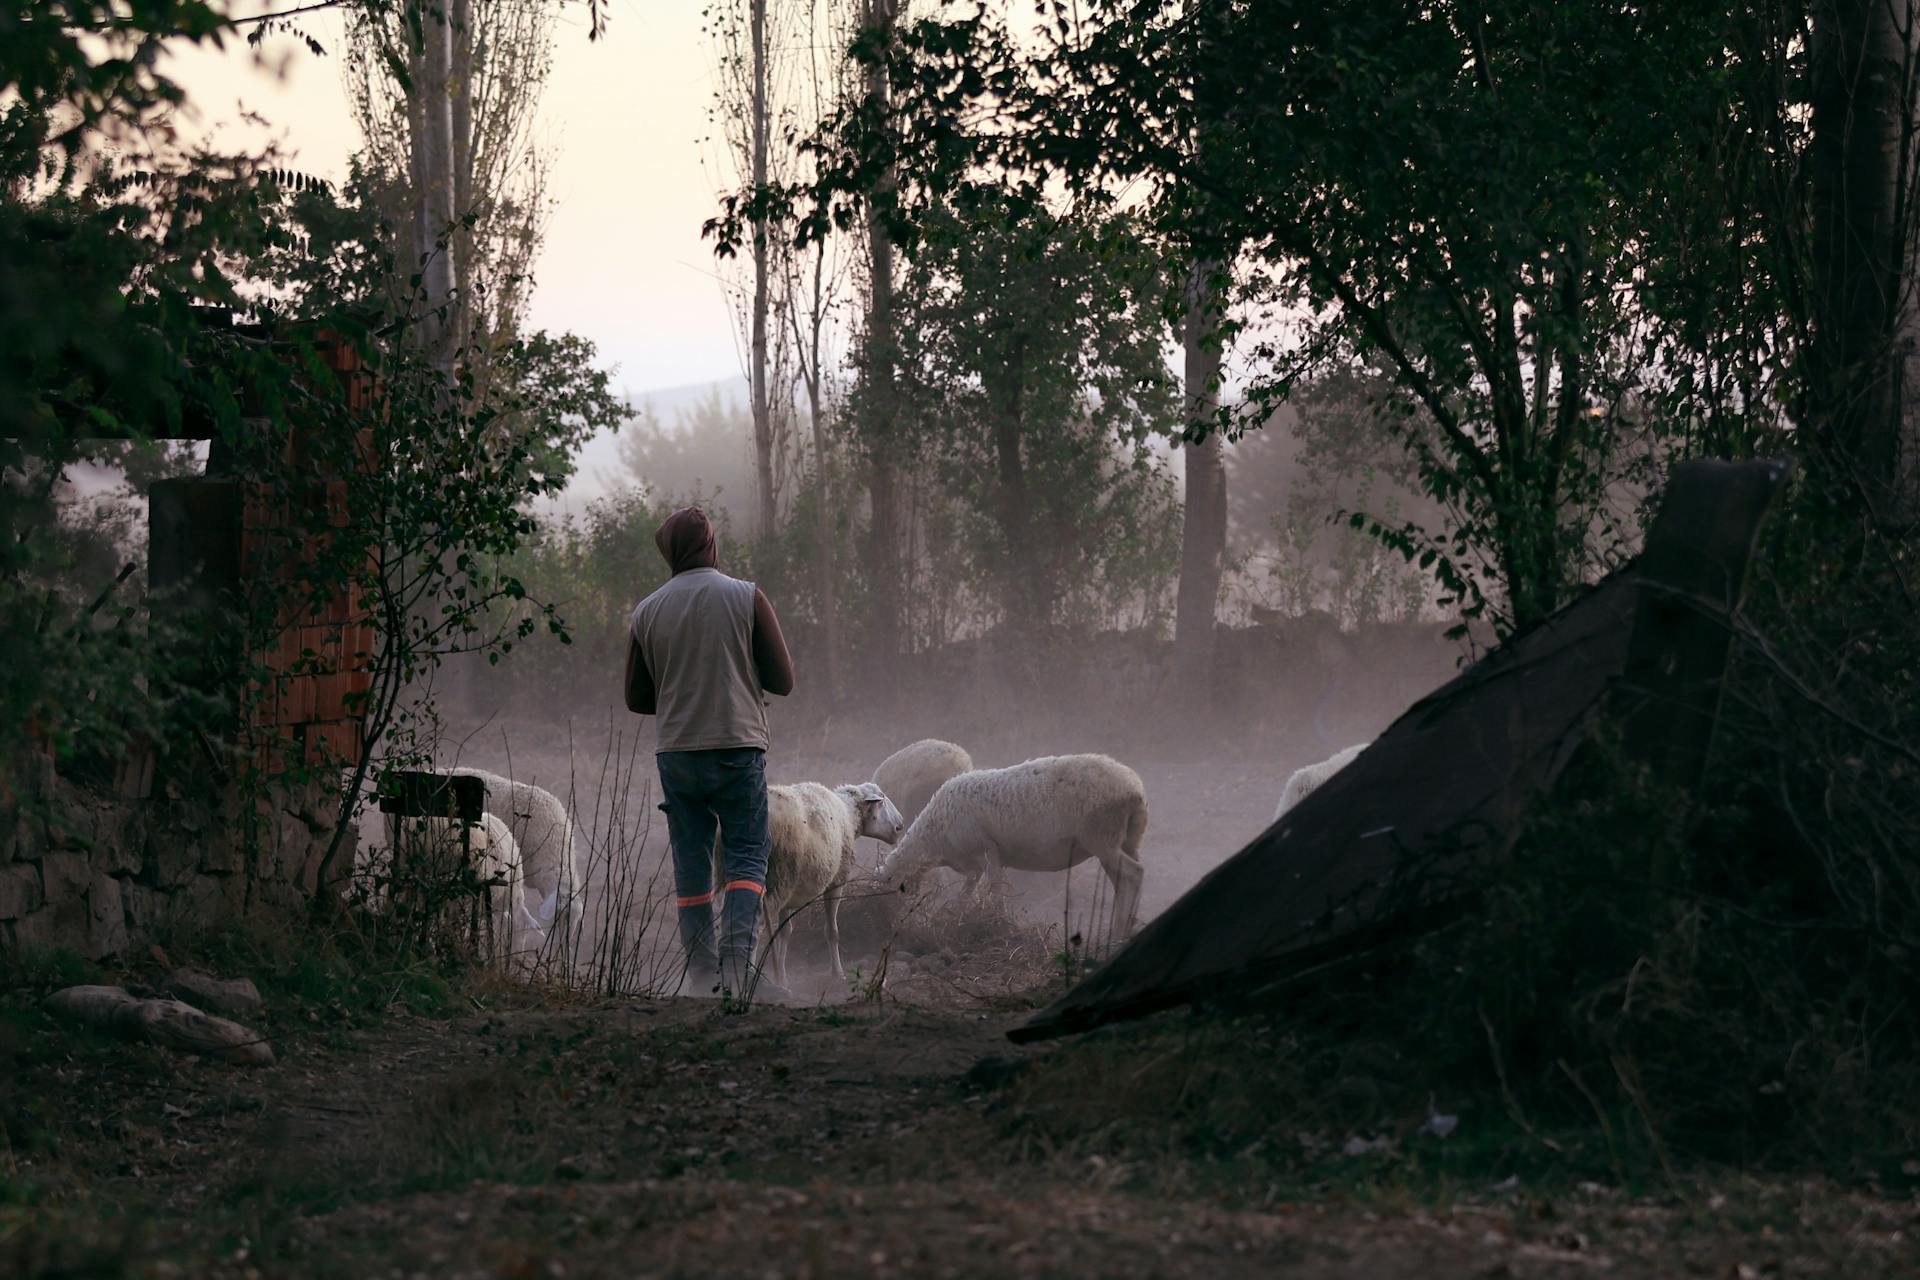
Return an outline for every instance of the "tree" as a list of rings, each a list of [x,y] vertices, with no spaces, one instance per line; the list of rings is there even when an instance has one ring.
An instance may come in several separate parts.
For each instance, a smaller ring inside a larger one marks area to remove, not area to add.
[[[1186,308],[1182,326],[1185,490],[1180,573],[1176,605],[1173,688],[1184,697],[1202,698],[1213,662],[1217,604],[1224,562],[1227,524],[1227,478],[1222,447],[1225,438],[1217,428],[1222,331],[1221,312],[1225,295],[1219,263],[1199,259],[1191,267],[1185,291]]]
[[[838,357],[828,337],[832,319],[841,301],[844,236],[823,235],[782,255],[781,310],[791,327],[797,369],[807,402],[817,492],[813,504],[814,578],[821,616],[821,642],[827,689],[836,695],[841,686],[841,649],[834,558],[834,455],[830,402],[829,363]],[[835,0],[808,0],[801,44],[806,53],[801,91],[797,95],[803,115],[794,132],[797,137],[808,137],[852,96],[854,64],[844,51],[851,38],[850,7]],[[804,151],[797,159],[804,163],[811,159]]]
[[[1824,0],[1812,6],[1811,71],[1812,140],[1808,151],[1817,314],[1811,327],[1812,441],[1826,478],[1863,499],[1881,517],[1910,521],[1915,513],[1920,444],[1914,429],[1920,409],[1911,403],[1913,374],[1920,357],[1920,307],[1915,296],[1916,218],[1920,218],[1920,184],[1916,184],[1916,96],[1917,9],[1911,0]]]
[[[234,372],[261,361],[205,322],[195,304],[241,304],[230,260],[271,235],[272,181],[247,157],[194,154],[166,173],[121,170],[111,159],[112,144],[135,145],[185,99],[161,55],[168,46],[215,43],[229,30],[221,10],[197,0],[135,0],[130,4],[71,0],[46,12],[0,17],[0,91],[10,99],[0,118],[0,328],[9,336],[0,380],[0,647],[8,657],[0,689],[0,799],[13,806],[26,793],[20,767],[38,750],[65,756],[85,747],[112,754],[136,731],[163,741],[187,690],[154,658],[163,638],[133,599],[129,563],[80,594],[74,591],[56,496],[67,468],[104,450],[103,436],[142,442],[192,414],[239,420]]]
[[[369,201],[276,169],[273,156],[172,155],[142,170],[118,169],[104,143],[155,124],[184,95],[157,70],[168,41],[217,39],[232,27],[206,4],[62,4],[59,21],[0,22],[0,82],[15,92],[0,135],[0,312],[14,341],[0,374],[0,413],[10,425],[0,455],[10,475],[0,490],[0,620],[10,671],[0,691],[0,791],[17,798],[15,767],[29,750],[114,749],[136,731],[183,754],[169,761],[183,780],[252,756],[233,712],[255,683],[289,674],[264,658],[294,619],[358,598],[376,604],[375,695],[362,706],[373,749],[416,677],[450,651],[500,652],[553,613],[531,605],[505,632],[484,629],[484,603],[525,593],[490,565],[528,533],[527,499],[557,490],[583,434],[609,422],[614,406],[588,346],[568,336],[524,335],[497,351],[507,387],[480,403],[470,369],[454,377],[410,340],[393,288],[392,248]],[[282,544],[248,580],[242,626],[169,635],[162,613],[115,597],[134,565],[91,602],[44,590],[57,545],[40,519],[63,471],[108,436],[140,442],[187,426],[214,439],[214,462],[247,484],[267,523],[248,532]],[[340,393],[320,350],[349,343],[379,379],[386,412],[368,419]],[[202,689],[180,669],[222,675],[220,689]]]
[[[710,11],[710,35],[720,50],[716,110],[729,163],[739,184],[754,192],[766,190],[778,174],[775,119],[785,113],[787,44],[795,36],[781,20],[788,10],[770,0],[734,0]],[[777,531],[787,438],[791,428],[791,331],[773,314],[776,294],[787,271],[788,246],[765,226],[756,228],[748,246],[748,282],[739,292],[739,325],[746,347],[750,411],[752,415],[757,511],[756,536],[770,539]]]
[[[1603,519],[1606,496],[1639,457],[1650,417],[1626,411],[1684,382],[1696,410],[1723,421],[1758,418],[1748,387],[1717,377],[1722,328],[1700,337],[1678,321],[1697,307],[1748,317],[1748,225],[1675,221],[1676,204],[1712,177],[1720,126],[1730,113],[1734,22],[1715,7],[1566,4],[1383,6],[1352,0],[1310,5],[1270,0],[1239,7],[1100,2],[1017,35],[991,11],[913,24],[890,49],[860,50],[895,88],[890,132],[850,114],[820,144],[839,158],[831,176],[802,199],[806,224],[840,222],[862,198],[887,210],[890,230],[903,234],[959,175],[990,171],[1104,204],[1129,189],[1171,242],[1242,244],[1243,309],[1267,320],[1265,341],[1244,347],[1253,375],[1240,425],[1257,424],[1297,379],[1340,362],[1391,375],[1394,413],[1427,490],[1455,515],[1448,528],[1380,527],[1377,533],[1429,567],[1462,611],[1517,626],[1543,617],[1632,536]],[[1678,253],[1678,227],[1704,237]]]
[[[994,189],[966,188],[957,193],[952,208],[929,219],[900,283],[899,406],[914,428],[910,456],[934,467],[962,519],[959,545],[976,583],[1017,636],[1031,641],[1055,624],[1110,617],[1104,602],[1138,594],[1171,542],[1171,510],[1148,441],[1176,430],[1175,398],[1163,357],[1159,282],[1138,226],[1124,218],[1072,221],[1021,213],[1018,199]]]
[[[394,287],[405,296],[416,274],[425,341],[444,366],[458,349],[484,399],[492,380],[491,352],[520,330],[548,208],[543,186],[548,159],[532,133],[536,110],[551,64],[553,0],[453,0],[446,4],[407,0],[403,3],[357,5],[351,19],[345,72],[349,97],[362,137],[361,161],[370,195],[404,237],[394,256],[403,265]]]
[[[902,593],[899,516],[899,429],[895,385],[898,357],[894,289],[894,249],[887,205],[897,180],[884,158],[874,199],[869,202],[865,222],[868,250],[866,278],[867,304],[859,350],[859,411],[855,418],[857,438],[867,469],[870,512],[867,566],[873,586],[867,632],[877,671],[877,684],[886,688],[901,647],[900,601]],[[892,86],[886,57],[869,55],[864,96],[856,104],[857,116],[883,146],[892,113]],[[867,0],[858,44],[883,53],[894,42],[898,0]]]
[[[247,276],[265,286],[258,311],[268,330],[299,346],[347,341],[377,382],[382,413],[364,416],[331,382],[282,377],[281,390],[301,467],[289,475],[280,434],[255,432],[229,438],[230,467],[279,495],[286,518],[266,531],[279,572],[248,595],[249,623],[265,642],[291,617],[318,616],[320,607],[343,599],[364,601],[374,638],[363,659],[372,687],[356,704],[363,748],[320,871],[323,886],[345,842],[364,783],[377,756],[388,766],[431,758],[432,743],[413,740],[417,729],[432,722],[429,676],[447,660],[461,654],[495,663],[538,629],[567,639],[565,622],[551,602],[534,601],[505,565],[536,528],[530,501],[559,492],[571,470],[570,458],[589,435],[614,426],[619,409],[589,342],[538,332],[501,342],[494,354],[499,375],[484,398],[469,371],[454,377],[406,333],[376,210],[350,189],[343,198],[320,186],[297,196],[284,218],[300,235],[273,237],[243,261]]]

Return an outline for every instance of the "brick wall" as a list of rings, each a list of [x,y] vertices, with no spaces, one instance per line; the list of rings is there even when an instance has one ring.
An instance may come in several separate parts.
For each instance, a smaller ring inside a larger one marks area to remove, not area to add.
[[[249,697],[248,726],[258,768],[274,773],[293,763],[352,766],[362,755],[360,702],[371,688],[374,638],[367,604],[356,587],[348,586],[281,619],[278,639],[255,658],[269,673]],[[250,485],[243,501],[240,536],[243,580],[257,584],[291,578],[298,564],[288,557],[314,554],[317,548],[293,546],[288,527],[344,526],[349,517],[347,480],[323,476],[309,446],[310,436],[296,424],[289,432],[284,454],[288,484],[273,487]],[[327,363],[338,378],[349,408],[356,416],[369,417],[376,411],[377,386],[349,343],[337,342],[322,348]],[[358,454],[362,465],[372,465],[372,432],[360,431]]]

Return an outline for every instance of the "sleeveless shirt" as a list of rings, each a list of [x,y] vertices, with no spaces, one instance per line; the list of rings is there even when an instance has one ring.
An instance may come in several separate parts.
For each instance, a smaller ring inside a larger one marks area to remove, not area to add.
[[[753,660],[752,644],[755,584],[728,577],[712,567],[683,570],[638,604],[630,617],[630,633],[648,666],[657,691],[657,752],[747,747],[766,750],[769,744],[765,698]]]

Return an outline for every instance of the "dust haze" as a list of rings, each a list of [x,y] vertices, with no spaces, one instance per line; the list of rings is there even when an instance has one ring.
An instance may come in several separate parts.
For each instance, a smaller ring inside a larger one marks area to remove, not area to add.
[[[1268,826],[1289,773],[1377,735],[1405,708],[1453,676],[1466,650],[1419,591],[1404,586],[1404,566],[1333,519],[1355,499],[1413,501],[1392,479],[1317,452],[1325,438],[1290,410],[1230,449],[1230,565],[1208,697],[1178,698],[1169,687],[1173,640],[1162,613],[1031,632],[976,619],[903,659],[885,680],[851,635],[837,690],[830,688],[820,628],[803,593],[783,591],[781,562],[743,563],[747,544],[723,541],[722,570],[759,580],[781,613],[799,674],[794,696],[770,699],[770,783],[864,781],[890,752],[925,737],[955,742],[983,769],[1048,755],[1100,752],[1125,762],[1145,781],[1149,809],[1142,924]],[[671,891],[666,831],[656,809],[652,718],[629,714],[619,700],[625,613],[665,572],[650,544],[652,517],[680,502],[701,501],[727,531],[749,523],[750,424],[723,384],[700,395],[679,394],[669,415],[642,398],[617,440],[623,470],[596,475],[597,496],[545,516],[549,533],[575,533],[573,573],[565,582],[541,559],[528,564],[529,587],[548,590],[570,621],[572,644],[537,635],[494,666],[455,659],[438,672],[432,690],[440,718],[431,752],[441,763],[474,765],[546,787],[568,800],[589,850],[588,895],[600,898],[609,873]],[[1008,909],[1054,941],[1099,935],[1111,894],[1092,860],[1064,875],[1009,872]],[[794,955],[803,965],[824,963],[818,910],[795,917]],[[885,847],[860,841],[861,873],[874,871]],[[874,965],[855,935],[847,965]]]

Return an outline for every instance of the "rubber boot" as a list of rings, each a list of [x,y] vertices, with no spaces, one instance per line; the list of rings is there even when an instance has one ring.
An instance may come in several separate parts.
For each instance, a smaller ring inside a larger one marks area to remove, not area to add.
[[[746,1002],[785,1002],[792,998],[790,991],[766,976],[753,959],[762,909],[762,894],[746,889],[728,891],[723,905],[720,950],[721,986],[736,999]]]
[[[685,962],[677,994],[696,997],[711,997],[717,994],[720,984],[720,973],[713,932],[713,914],[710,904],[680,907],[678,913],[679,928]]]

